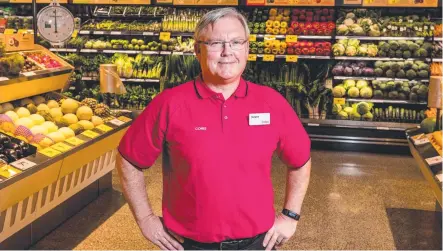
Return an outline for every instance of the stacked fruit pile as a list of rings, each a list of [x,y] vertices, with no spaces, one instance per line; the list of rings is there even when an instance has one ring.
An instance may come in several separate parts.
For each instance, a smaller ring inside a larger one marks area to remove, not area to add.
[[[159,32],[161,28],[161,23],[156,21],[140,22],[135,21],[130,23],[128,23],[117,21],[108,20],[104,20],[99,22],[91,22],[83,25],[81,29],[88,30],[111,31],[142,31]]]
[[[397,40],[391,40],[387,42],[385,41],[379,41],[378,47],[379,49],[378,54],[380,57],[403,58],[407,59],[412,57],[415,58],[425,58],[431,55],[432,51],[433,51],[433,47],[432,43],[428,42],[424,42],[423,40],[411,41],[401,40],[395,41]]]
[[[299,42],[291,43],[287,43],[287,54],[304,55],[326,56],[330,56],[331,50],[331,43],[326,41],[310,42],[312,41],[301,41]]]
[[[371,87],[368,82],[369,81],[363,80],[357,80],[359,81],[351,80],[349,79],[338,85],[333,88],[333,96],[336,98],[341,98],[346,96],[352,98],[372,98],[373,94],[373,91]]]
[[[379,50],[378,49],[377,45],[371,43],[367,43],[361,44],[359,39],[342,39],[335,43],[332,47],[332,48],[334,56],[343,56],[345,55],[351,57],[355,56],[368,57],[376,57]]]
[[[374,76],[375,73],[373,68],[368,65],[370,64],[364,61],[355,62],[349,61],[341,61],[343,62],[339,62],[333,67],[332,72],[335,76],[348,76],[365,77],[369,77]]]
[[[28,59],[25,56],[26,60],[25,58],[25,63],[21,71],[21,73],[35,71],[41,70],[41,67],[40,67],[33,62]]]
[[[376,76],[381,77],[385,76],[389,78],[407,78],[411,80],[418,78],[425,79],[429,77],[430,65],[422,61],[416,60],[417,61],[409,60],[406,61],[384,61],[386,62],[380,61],[376,61],[374,65],[375,69],[374,71]]]
[[[427,101],[428,90],[428,86],[420,81],[414,81],[416,80],[408,81],[385,81],[373,80],[372,84],[375,90],[374,93],[374,98],[381,99],[400,100],[423,101]]]
[[[81,103],[70,98],[57,100],[53,99],[48,100],[41,96],[36,96],[31,99],[27,98],[15,102],[15,106],[10,103],[5,103],[0,106],[0,130],[24,141],[32,144],[39,149],[47,147],[55,143],[61,142],[86,130],[90,130],[99,125],[104,123],[103,119],[111,116],[111,112],[108,106],[99,103],[93,99],[84,99]]]
[[[51,56],[47,55],[44,53],[38,53],[35,52],[31,53],[26,53],[24,54],[26,58],[28,58],[43,66],[48,69],[53,69],[58,68],[62,66],[56,59],[51,58]]]

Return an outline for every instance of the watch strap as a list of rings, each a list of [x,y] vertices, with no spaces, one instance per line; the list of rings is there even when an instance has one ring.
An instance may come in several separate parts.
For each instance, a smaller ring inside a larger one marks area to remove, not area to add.
[[[298,221],[300,219],[300,215],[287,209],[283,209],[282,211],[282,215],[283,214],[293,219]]]

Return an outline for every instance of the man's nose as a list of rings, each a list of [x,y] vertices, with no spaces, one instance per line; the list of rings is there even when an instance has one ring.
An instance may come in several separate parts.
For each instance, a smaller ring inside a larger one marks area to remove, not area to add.
[[[230,54],[232,54],[232,50],[231,46],[229,42],[225,42],[227,43],[224,43],[222,50],[222,56],[232,55]]]

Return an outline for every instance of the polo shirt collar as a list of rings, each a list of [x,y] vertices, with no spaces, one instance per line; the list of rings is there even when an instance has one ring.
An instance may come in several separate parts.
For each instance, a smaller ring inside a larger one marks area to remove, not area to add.
[[[201,76],[200,76],[195,79],[194,85],[196,92],[199,97],[204,99],[218,95],[219,94],[215,92],[207,87],[202,80]],[[240,78],[240,82],[237,88],[233,94],[234,97],[239,98],[243,98],[247,96],[248,92],[248,83],[242,78]]]

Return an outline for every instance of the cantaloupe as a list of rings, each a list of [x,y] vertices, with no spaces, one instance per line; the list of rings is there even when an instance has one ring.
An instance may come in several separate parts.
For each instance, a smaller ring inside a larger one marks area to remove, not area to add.
[[[15,110],[16,114],[20,117],[18,118],[29,117],[31,115],[30,111],[27,109],[23,107],[18,107],[20,108],[16,108]]]
[[[72,99],[68,98],[69,99],[64,100],[61,105],[62,111],[64,114],[71,113],[75,114],[79,106],[79,103],[76,101]]]
[[[47,105],[50,109],[53,108],[59,108],[59,105],[57,101],[53,100],[49,100],[47,104]]]
[[[78,119],[76,115],[71,113],[67,113],[69,114],[66,114],[62,117],[70,124],[68,125],[76,124],[78,121]]]
[[[86,120],[82,120],[77,123],[85,128],[85,130],[90,130],[94,128],[94,124],[91,122]]]
[[[75,132],[71,129],[67,127],[63,127],[59,129],[58,132],[60,132],[64,135],[65,139],[67,139],[71,137],[75,136]]]
[[[55,119],[63,116],[63,114],[61,108],[57,107],[58,108],[51,108],[49,112],[51,116]]]
[[[45,120],[41,115],[37,114],[33,114],[28,117],[32,120],[33,120],[35,126],[36,125],[40,125],[44,123],[45,121]]]
[[[82,106],[78,108],[76,114],[78,118],[78,119],[83,120],[90,120],[93,115],[93,112],[91,108],[87,106]]]
[[[35,125],[37,126],[34,126],[30,129],[34,136],[35,135],[40,133],[45,135],[49,133],[47,128],[45,126],[39,125]]]
[[[97,126],[102,124],[104,123],[102,118],[101,118],[97,116],[92,116],[91,121],[94,125],[94,127],[98,127]]]
[[[52,132],[47,135],[50,138],[56,143],[61,142],[65,140],[65,138],[63,134],[63,133],[56,131],[57,132]]]
[[[45,111],[49,113],[50,109],[46,104],[40,104],[37,106],[37,110],[40,111]]]
[[[41,125],[47,128],[49,133],[55,132],[59,129],[58,128],[53,122],[47,121],[45,122]]]
[[[53,140],[50,138],[46,137],[38,143],[42,148],[45,148],[50,146],[54,144]]]
[[[27,117],[23,117],[25,118],[19,118],[18,120],[14,121],[14,124],[17,126],[21,125],[24,126],[29,129],[33,127],[34,126],[34,122],[32,121],[33,120]]]
[[[5,115],[9,117],[12,121],[15,121],[19,119],[19,116],[13,111],[8,111],[4,113],[6,114]]]

